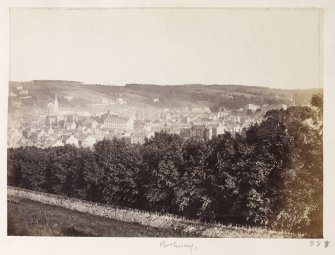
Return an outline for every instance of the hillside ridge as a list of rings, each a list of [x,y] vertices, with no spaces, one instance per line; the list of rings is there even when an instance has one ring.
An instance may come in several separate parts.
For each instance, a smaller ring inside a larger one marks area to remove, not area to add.
[[[216,110],[220,107],[228,109],[238,109],[248,104],[255,104],[259,105],[272,104],[283,104],[292,105],[294,99],[296,103],[301,105],[308,104],[312,95],[318,93],[322,93],[322,89],[310,89],[300,90],[279,89],[266,87],[228,84],[224,85],[215,84],[209,85],[197,84],[163,85],[131,83],[122,86],[112,85],[88,84],[76,81],[56,80],[35,80],[27,82],[19,82],[15,81],[9,82],[10,95],[14,97],[21,93],[18,89],[26,90],[24,97],[19,95],[19,98],[24,98],[23,102],[25,106],[45,107],[50,102],[57,96],[61,105],[66,108],[71,108],[77,106],[83,108],[93,105],[97,105],[114,104],[117,99],[121,98],[127,102],[127,106],[133,107],[209,107]]]

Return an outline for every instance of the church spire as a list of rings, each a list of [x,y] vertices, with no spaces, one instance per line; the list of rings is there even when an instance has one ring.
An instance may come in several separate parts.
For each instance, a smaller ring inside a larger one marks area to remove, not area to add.
[[[55,99],[54,106],[55,112],[58,112],[59,107],[56,93],[55,95]]]

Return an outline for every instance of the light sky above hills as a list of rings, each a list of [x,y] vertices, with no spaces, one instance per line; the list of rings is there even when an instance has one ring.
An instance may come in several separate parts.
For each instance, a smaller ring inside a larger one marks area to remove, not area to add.
[[[320,26],[321,18],[318,9],[301,10],[229,9],[93,9],[89,10],[43,9],[11,9],[10,16],[10,81],[27,81],[40,79],[81,81],[85,83],[123,85],[127,83],[162,84],[172,85],[177,84],[234,84],[263,86],[277,88],[315,88],[322,87],[322,55]]]

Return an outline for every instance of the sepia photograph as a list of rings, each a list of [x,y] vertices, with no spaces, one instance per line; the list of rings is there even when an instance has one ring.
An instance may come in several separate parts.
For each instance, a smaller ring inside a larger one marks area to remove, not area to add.
[[[14,9],[10,13],[10,68],[8,130],[8,235],[160,236],[203,237],[322,237],[322,154],[323,100],[320,64],[320,24],[321,14],[319,10],[302,10],[144,9],[101,10],[61,9]]]
[[[8,9],[9,24],[8,31],[9,57],[7,89],[6,148],[6,184],[7,208],[6,217],[7,237],[75,237],[79,240],[84,237],[151,238],[159,240],[158,248],[178,254],[203,254],[196,245],[196,240],[251,240],[274,239],[305,240],[306,246],[322,246],[324,250],[335,243],[325,237],[324,210],[324,39],[323,35],[324,9],[310,8],[120,7],[109,8],[55,7],[12,7]]]

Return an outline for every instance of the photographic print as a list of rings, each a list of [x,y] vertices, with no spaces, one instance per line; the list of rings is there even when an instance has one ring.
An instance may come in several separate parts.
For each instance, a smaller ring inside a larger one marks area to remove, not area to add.
[[[322,10],[317,8],[102,8],[11,8],[9,15],[9,69],[7,139],[7,236],[148,237],[239,238],[323,238],[323,69]],[[164,241],[163,248],[172,244]]]

